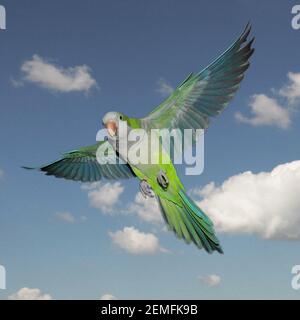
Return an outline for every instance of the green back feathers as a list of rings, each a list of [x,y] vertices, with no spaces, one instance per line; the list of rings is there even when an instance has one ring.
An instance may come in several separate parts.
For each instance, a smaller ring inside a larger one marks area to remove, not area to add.
[[[128,118],[128,120],[127,121],[129,126],[133,129],[140,129],[141,127],[141,123],[140,119],[136,118]]]

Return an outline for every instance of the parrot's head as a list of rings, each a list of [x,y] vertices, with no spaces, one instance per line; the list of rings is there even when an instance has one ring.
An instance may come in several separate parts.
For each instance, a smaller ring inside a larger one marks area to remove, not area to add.
[[[119,124],[121,121],[126,122],[127,126],[129,123],[129,118],[125,115],[122,113],[113,111],[111,112],[106,113],[102,120],[103,124],[106,128],[108,132],[111,137],[115,137],[119,134],[118,133]]]

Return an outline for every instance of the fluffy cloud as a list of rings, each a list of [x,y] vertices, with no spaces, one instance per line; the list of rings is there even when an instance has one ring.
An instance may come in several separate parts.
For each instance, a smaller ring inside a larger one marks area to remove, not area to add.
[[[105,294],[100,297],[100,300],[117,300],[117,298],[111,294],[109,293]]]
[[[159,252],[168,252],[166,249],[160,246],[158,238],[154,234],[150,233],[144,233],[133,227],[123,227],[125,229],[114,232],[109,232],[109,236],[110,236],[114,244],[118,246],[124,250],[132,254],[153,254]]]
[[[133,203],[129,205],[129,212],[132,212],[136,214],[141,219],[147,222],[148,222],[156,224],[161,224],[163,223],[163,219],[159,208],[157,200],[154,198],[149,198],[145,199],[140,192],[138,194],[137,192],[135,199]]]
[[[296,102],[298,102],[300,98],[300,73],[289,72],[287,75],[288,79],[288,83],[278,90],[273,90],[274,98],[270,97],[264,94],[256,94],[251,97],[251,101],[249,105],[250,109],[251,115],[250,117],[245,116],[238,111],[235,115],[236,120],[241,122],[250,124],[255,126],[268,125],[273,125],[283,129],[285,129],[289,127],[291,123],[291,119],[293,114],[293,108]]]
[[[174,90],[174,89],[167,81],[162,78],[158,80],[157,85],[158,86],[156,90],[157,92],[163,96],[167,96],[171,94]]]
[[[67,223],[74,223],[76,220],[74,216],[69,212],[59,212],[55,214],[55,217],[58,219]]]
[[[281,89],[279,90],[279,94],[284,97],[288,99],[289,103],[293,103],[298,99],[300,98],[300,73],[296,73],[290,72],[288,74],[289,83]]]
[[[40,289],[35,288],[35,289],[24,287],[25,288],[21,288],[17,293],[15,293],[8,297],[9,300],[52,300],[52,297],[48,294],[43,294]]]
[[[95,183],[83,186],[82,188],[88,192],[88,196],[90,205],[100,210],[104,213],[110,213],[113,211],[114,207],[118,202],[120,197],[124,190],[124,186],[119,182],[112,183],[104,183],[106,184],[99,183]]]
[[[198,279],[203,283],[209,286],[210,287],[214,287],[219,285],[221,281],[221,277],[217,275],[213,274],[205,276],[199,276]]]
[[[212,218],[218,231],[233,234],[255,234],[260,236],[265,239],[275,239],[300,240],[300,199],[299,195],[300,175],[300,161],[295,161],[277,166],[270,172],[253,173],[249,171],[233,176],[228,179],[220,186],[216,186],[213,182],[206,186],[197,193],[205,198],[197,203]]]
[[[85,65],[78,66],[66,68],[61,67],[51,63],[37,55],[34,55],[31,60],[27,60],[22,64],[21,69],[24,75],[21,82],[19,81],[15,82],[19,86],[22,81],[26,81],[34,83],[41,87],[52,90],[60,92],[64,92],[81,91],[87,92],[93,87],[97,85],[95,79],[91,76],[89,67]]]
[[[238,112],[235,115],[236,119],[241,122],[247,123],[255,126],[266,125],[274,125],[284,129],[288,128],[291,122],[290,115],[289,111],[285,108],[278,104],[276,100],[269,97],[263,94],[259,94],[251,96],[251,101],[249,105],[251,109],[252,117],[247,117]]]

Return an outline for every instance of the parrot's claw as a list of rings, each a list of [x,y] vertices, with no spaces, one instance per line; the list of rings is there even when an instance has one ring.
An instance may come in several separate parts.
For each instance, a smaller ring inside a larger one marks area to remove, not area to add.
[[[140,191],[145,198],[149,197],[152,198],[154,197],[154,193],[151,187],[147,181],[146,180],[142,180],[140,183]]]
[[[169,181],[167,176],[165,172],[163,170],[159,170],[161,171],[159,172],[157,177],[157,181],[159,184],[163,189],[167,189],[169,185]]]

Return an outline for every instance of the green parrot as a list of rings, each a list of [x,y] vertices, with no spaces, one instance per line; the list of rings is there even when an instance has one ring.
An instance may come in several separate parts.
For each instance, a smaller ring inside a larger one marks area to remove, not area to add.
[[[81,148],[64,154],[59,160],[38,168],[24,168],[29,169],[38,169],[48,174],[56,177],[85,182],[92,182],[104,179],[124,179],[136,177],[140,180],[140,190],[145,197],[156,197],[163,217],[170,230],[173,230],[178,238],[183,239],[188,243],[193,242],[199,249],[203,248],[209,253],[216,251],[223,253],[220,242],[216,236],[213,224],[209,217],[197,206],[187,193],[177,174],[176,170],[172,162],[166,164],[160,161],[156,164],[133,164],[129,162],[105,163],[101,165],[97,159],[97,149],[104,143],[110,143],[109,140],[99,142],[91,146]],[[106,128],[111,139],[118,137],[118,124],[120,120],[126,122],[128,129],[144,129],[147,133],[152,129],[174,128],[185,129],[204,129],[208,127],[210,118],[219,114],[228,104],[238,89],[240,84],[249,65],[249,59],[254,51],[252,45],[254,38],[247,40],[251,27],[248,23],[246,28],[231,46],[208,66],[199,73],[191,74],[175,89],[173,93],[149,114],[143,118],[130,118],[121,112],[108,112],[103,118],[103,123]],[[114,149],[116,157],[123,158],[118,150]]]

